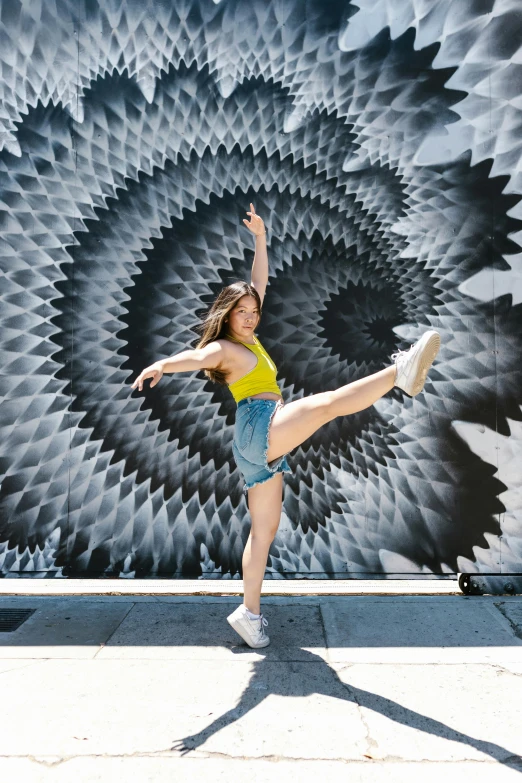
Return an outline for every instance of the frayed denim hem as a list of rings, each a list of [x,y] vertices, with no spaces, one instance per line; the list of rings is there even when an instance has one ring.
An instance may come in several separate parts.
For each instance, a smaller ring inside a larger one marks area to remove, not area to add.
[[[278,473],[292,473],[291,469],[287,467],[282,467],[279,465],[273,470],[269,468],[271,475],[250,484],[245,484],[243,489],[243,493],[246,494],[248,490],[258,485],[264,484],[272,478]],[[286,455],[284,455],[280,460],[284,459]]]

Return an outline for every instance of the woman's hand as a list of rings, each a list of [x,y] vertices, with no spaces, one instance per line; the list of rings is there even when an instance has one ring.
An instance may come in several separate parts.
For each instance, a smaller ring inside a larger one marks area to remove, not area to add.
[[[132,385],[132,389],[138,387],[139,391],[143,391],[143,383],[146,378],[151,378],[150,388],[154,387],[161,379],[164,373],[163,366],[158,362],[144,369],[136,379]]]
[[[250,203],[250,207],[251,211],[246,213],[251,217],[250,221],[244,219],[243,221],[247,228],[256,236],[266,234],[266,230],[262,218],[256,214],[253,203]]]

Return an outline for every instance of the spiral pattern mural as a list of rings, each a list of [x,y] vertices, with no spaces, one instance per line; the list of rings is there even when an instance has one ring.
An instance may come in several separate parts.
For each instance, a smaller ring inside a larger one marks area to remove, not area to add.
[[[274,577],[522,571],[521,415],[522,220],[522,9],[516,0],[250,0],[10,0],[0,13],[0,212],[2,401],[0,407],[0,570],[5,575],[239,576],[249,525],[248,510],[230,448],[235,405],[229,392],[197,374],[166,375],[157,388],[132,393],[129,385],[144,366],[195,344],[198,318],[224,284],[249,277],[254,241],[241,222],[251,200],[267,225],[270,278],[259,335],[277,365],[284,399],[288,401],[342,385],[385,366],[391,353],[412,343],[426,327],[440,331],[443,345],[423,394],[411,400],[396,389],[367,411],[331,422],[290,455],[281,526],[269,553],[268,572]]]

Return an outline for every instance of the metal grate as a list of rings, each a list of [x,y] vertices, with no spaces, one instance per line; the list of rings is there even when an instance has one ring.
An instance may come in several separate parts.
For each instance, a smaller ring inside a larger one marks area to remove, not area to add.
[[[11,632],[16,630],[37,610],[33,609],[7,609],[0,609],[0,633],[5,632]]]

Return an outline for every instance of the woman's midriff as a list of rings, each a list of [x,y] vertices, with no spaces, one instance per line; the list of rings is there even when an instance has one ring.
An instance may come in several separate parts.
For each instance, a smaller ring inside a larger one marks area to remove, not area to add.
[[[258,399],[273,400],[277,401],[279,400],[283,400],[282,396],[276,394],[272,392],[262,392],[254,395],[250,395],[251,399]]]

